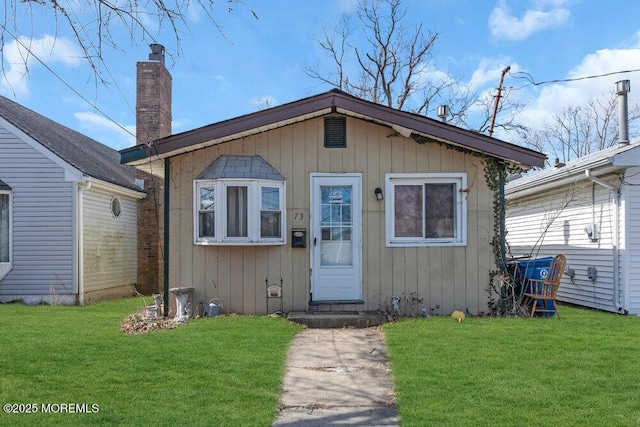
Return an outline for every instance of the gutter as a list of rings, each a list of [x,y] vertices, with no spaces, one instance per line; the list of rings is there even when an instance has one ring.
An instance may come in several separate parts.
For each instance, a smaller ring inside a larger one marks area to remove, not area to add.
[[[586,168],[585,173],[586,178],[597,184],[607,188],[615,192],[614,214],[613,241],[613,288],[614,294],[613,299],[616,309],[620,311],[623,309],[623,305],[620,301],[621,293],[621,289],[619,269],[619,248],[620,240],[619,231],[620,227],[619,212],[619,207],[621,199],[621,193],[620,189],[614,185],[592,175],[591,170]]]
[[[120,162],[122,164],[129,164],[136,161],[146,159],[148,156],[144,145],[139,145],[124,149],[120,151],[120,157],[121,155]]]
[[[551,176],[536,180],[523,183],[518,183],[519,180],[512,181],[505,189],[505,196],[507,200],[510,200],[539,193],[558,188],[567,184],[574,184],[584,179],[581,168],[571,168],[561,174],[555,174]],[[597,167],[598,171],[598,175],[605,175],[609,173],[615,172],[620,170],[620,166],[615,165],[611,165],[608,158],[604,161],[591,164],[584,170],[586,175],[587,170],[591,171]],[[590,173],[587,179],[589,179]],[[525,178],[519,178],[524,180]]]
[[[93,184],[89,181],[83,181],[78,183],[78,200],[77,215],[78,215],[77,222],[77,247],[78,249],[77,256],[78,286],[78,305],[84,305],[84,281],[83,236],[83,192],[90,189]]]

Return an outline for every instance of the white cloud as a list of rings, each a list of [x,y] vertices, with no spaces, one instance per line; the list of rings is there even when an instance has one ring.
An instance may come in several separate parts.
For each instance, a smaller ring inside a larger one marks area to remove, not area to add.
[[[507,57],[499,57],[497,58],[483,58],[480,62],[477,69],[473,73],[469,81],[470,88],[474,91],[482,90],[488,86],[493,87],[498,87],[500,76],[506,67],[511,67],[511,72],[514,72],[518,70],[518,66],[511,63],[511,58]]]
[[[640,71],[630,73],[616,74],[605,76],[558,83],[543,86],[535,100],[529,104],[524,113],[525,119],[535,127],[542,125],[542,121],[551,119],[555,115],[568,107],[584,104],[588,101],[604,95],[608,96],[615,91],[615,82],[627,79],[631,80],[630,102],[640,102],[640,91],[634,91],[634,81],[640,82]],[[602,49],[584,57],[581,63],[568,73],[567,79],[573,79],[592,76],[599,76],[610,73],[616,73],[620,71],[640,69],[640,49]]]
[[[518,40],[522,40],[537,32],[561,25],[568,21],[570,14],[569,10],[563,7],[564,2],[559,0],[551,1],[541,1],[536,4],[534,9],[529,9],[525,11],[521,18],[513,15],[511,10],[508,6],[506,0],[500,0],[491,13],[489,19],[489,28],[493,37],[497,39]],[[541,10],[546,7],[550,7],[553,9],[546,11]]]
[[[123,126],[124,128],[110,120],[102,116],[92,112],[77,112],[73,114],[80,124],[78,130],[91,138],[96,140],[117,150],[135,145],[135,126]]]
[[[46,33],[41,39],[32,39],[22,36],[15,40],[4,45],[3,49],[4,73],[0,78],[0,86],[5,90],[11,91],[17,95],[29,95],[29,72],[42,65],[41,62],[49,65],[59,63],[71,67],[78,67],[82,62],[82,54],[75,44],[68,38],[51,36]]]

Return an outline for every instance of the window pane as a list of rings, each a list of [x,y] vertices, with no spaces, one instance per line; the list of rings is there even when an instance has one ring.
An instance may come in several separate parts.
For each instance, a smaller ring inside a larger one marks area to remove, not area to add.
[[[349,266],[353,264],[353,244],[351,243],[352,231],[352,200],[353,188],[350,186],[323,186],[321,189],[321,202],[322,206],[321,231],[320,262],[322,266]]]
[[[426,238],[455,237],[455,184],[425,184],[425,197],[426,203],[425,218]]]
[[[322,228],[321,231],[321,240],[324,241],[330,241],[331,239],[331,228]]]
[[[266,187],[262,187],[262,195],[261,210],[280,211],[279,188]]]
[[[333,224],[340,223],[342,222],[341,217],[341,205],[332,205],[331,208],[331,221]]]
[[[321,210],[321,224],[323,225],[327,225],[331,223],[331,207],[332,206],[323,204]]]
[[[247,214],[247,186],[229,186],[227,189],[227,237],[248,237]]]
[[[214,219],[214,212],[213,211],[209,212],[199,212],[199,237],[214,237],[215,224]]]
[[[345,225],[350,225],[351,223],[351,205],[343,205],[342,208],[342,220]]]
[[[214,194],[214,187],[200,187],[200,210],[213,210],[215,205],[214,202],[215,201]]]
[[[351,186],[321,186],[321,203],[324,204],[328,203],[335,204],[351,204]]]
[[[0,262],[9,262],[9,225],[10,227],[9,218],[9,194],[0,194]]]
[[[261,211],[261,237],[266,238],[277,238],[281,237],[281,213],[279,212]]]
[[[394,188],[394,198],[395,210],[394,214],[395,232],[395,237],[423,237],[423,185],[396,185]]]

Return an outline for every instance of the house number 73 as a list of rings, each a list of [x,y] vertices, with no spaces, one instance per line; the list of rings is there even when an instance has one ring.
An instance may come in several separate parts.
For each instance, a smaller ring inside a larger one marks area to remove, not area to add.
[[[304,220],[304,213],[300,212],[295,212],[294,215],[294,220]]]

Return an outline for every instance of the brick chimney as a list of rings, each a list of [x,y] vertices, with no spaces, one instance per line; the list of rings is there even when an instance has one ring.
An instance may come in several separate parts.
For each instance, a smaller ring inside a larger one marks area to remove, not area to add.
[[[136,111],[136,144],[154,143],[158,139],[171,135],[172,77],[164,65],[165,57],[165,50],[163,46],[158,44],[150,44],[149,61],[137,62]],[[143,294],[161,293],[163,286],[163,273],[164,262],[162,242],[163,230],[163,204],[164,196],[163,179],[138,170],[137,178],[144,180],[144,190],[147,194],[146,198],[138,202],[137,211],[138,264],[137,283],[137,290]]]
[[[137,63],[136,113],[136,134],[137,144],[147,143],[156,139],[171,135],[172,78],[165,66],[164,47],[158,44],[151,44],[150,48],[149,61]]]

